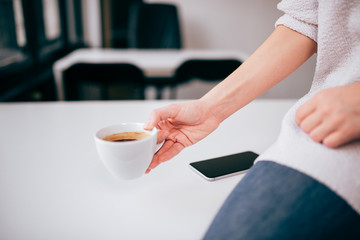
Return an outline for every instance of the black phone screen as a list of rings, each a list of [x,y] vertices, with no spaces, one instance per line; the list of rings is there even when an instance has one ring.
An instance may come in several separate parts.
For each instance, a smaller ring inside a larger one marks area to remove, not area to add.
[[[194,170],[202,175],[208,180],[214,180],[214,179],[226,176],[234,175],[234,173],[240,173],[249,169],[253,164],[255,160],[259,155],[250,151],[239,153],[225,156],[206,160],[195,162],[190,163],[190,165]]]

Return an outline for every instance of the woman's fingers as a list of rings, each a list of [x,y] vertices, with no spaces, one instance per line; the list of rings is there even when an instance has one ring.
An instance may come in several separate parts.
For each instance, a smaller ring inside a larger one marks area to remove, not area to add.
[[[316,142],[322,143],[326,137],[327,137],[332,133],[336,131],[336,126],[328,122],[321,122],[321,124],[320,124],[313,129],[311,131],[307,132],[309,134],[310,138]]]
[[[316,108],[316,104],[311,98],[311,100],[305,103],[301,106],[300,106],[296,112],[296,124],[300,126],[303,121],[310,115],[315,112]]]
[[[159,165],[161,163],[169,160],[175,156],[182,151],[185,147],[184,145],[178,142],[174,142],[173,140],[166,140],[162,147],[160,149],[155,155],[153,159],[146,172],[147,173],[148,173],[153,169]]]
[[[312,113],[302,120],[299,123],[300,128],[306,133],[310,133],[316,128],[320,125],[322,124],[323,120],[319,114]]]
[[[144,125],[144,129],[146,130],[150,130],[157,126],[161,121],[167,120],[171,118],[175,118],[179,109],[178,108],[176,104],[172,104],[172,105],[167,106],[157,109],[153,110],[150,114],[148,118],[148,119]]]

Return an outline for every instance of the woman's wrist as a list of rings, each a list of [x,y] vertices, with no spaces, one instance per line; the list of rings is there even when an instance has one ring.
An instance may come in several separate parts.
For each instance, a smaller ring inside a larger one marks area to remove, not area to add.
[[[211,117],[215,119],[219,124],[233,113],[228,111],[230,109],[231,103],[226,98],[222,100],[217,96],[210,94],[206,94],[206,95],[199,99],[198,102],[204,110],[204,114]]]

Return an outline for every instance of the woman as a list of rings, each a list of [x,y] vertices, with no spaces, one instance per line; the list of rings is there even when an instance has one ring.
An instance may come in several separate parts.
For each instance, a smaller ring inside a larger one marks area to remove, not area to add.
[[[331,239],[360,239],[360,140],[360,70],[360,0],[336,1],[316,0],[306,1],[284,0],[277,7],[285,13],[277,22],[275,30],[263,44],[236,70],[217,86],[199,100],[167,106],[152,112],[145,126],[146,129],[159,128],[159,141],[165,140],[163,147],[155,156],[147,172],[154,168],[159,164],[170,159],[186,147],[199,141],[215,130],[222,121],[289,75],[315,53],[317,53],[317,65],[312,86],[309,92],[290,109],[283,119],[281,132],[276,142],[257,159],[256,163],[239,183],[223,205],[206,234],[204,239],[294,239],[298,238]]]

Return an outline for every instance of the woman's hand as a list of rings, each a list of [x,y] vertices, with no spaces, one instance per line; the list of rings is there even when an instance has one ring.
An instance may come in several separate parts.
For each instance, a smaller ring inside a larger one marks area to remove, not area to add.
[[[158,138],[158,142],[165,141],[162,147],[155,155],[146,173],[147,173],[161,163],[171,159],[186,147],[196,143],[208,135],[217,128],[220,122],[213,114],[203,101],[199,100],[175,104],[174,104],[157,109],[152,112],[144,128],[149,130],[155,127],[159,129]]]
[[[316,95],[297,110],[296,117],[296,122],[304,132],[308,134],[315,141],[323,144],[331,148],[335,148],[360,138],[360,81],[347,85],[323,90]]]

